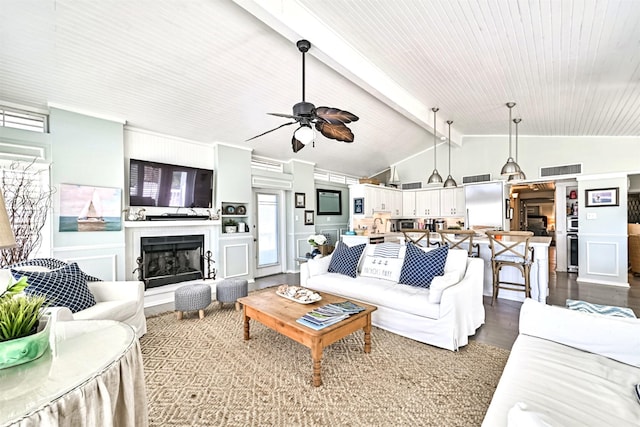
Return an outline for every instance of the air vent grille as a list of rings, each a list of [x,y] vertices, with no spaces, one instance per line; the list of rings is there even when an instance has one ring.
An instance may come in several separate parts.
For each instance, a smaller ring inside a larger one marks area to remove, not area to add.
[[[422,182],[414,182],[412,183],[402,183],[401,188],[404,190],[418,189],[422,188]]]
[[[463,177],[462,183],[465,184],[471,183],[486,182],[491,181],[491,175],[489,174],[481,174],[479,175],[471,176],[467,176]]]
[[[566,165],[547,167],[542,167],[540,170],[540,177],[545,177],[567,175],[574,175],[582,173],[582,164],[572,164],[570,165]]]

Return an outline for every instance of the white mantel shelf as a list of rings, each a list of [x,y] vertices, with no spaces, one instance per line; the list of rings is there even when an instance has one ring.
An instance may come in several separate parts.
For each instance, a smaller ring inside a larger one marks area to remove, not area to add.
[[[124,221],[124,228],[144,228],[177,227],[202,226],[221,226],[221,220],[171,220],[149,221]]]

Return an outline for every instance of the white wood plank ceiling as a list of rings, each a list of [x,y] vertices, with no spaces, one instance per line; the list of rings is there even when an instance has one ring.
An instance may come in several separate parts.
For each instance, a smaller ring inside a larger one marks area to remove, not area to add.
[[[124,119],[132,126],[203,142],[225,142],[251,147],[257,155],[284,160],[292,158],[316,162],[318,167],[366,177],[432,146],[432,106],[439,106],[437,134],[445,134],[444,120],[454,120],[452,139],[463,146],[465,135],[506,135],[508,129],[506,101],[515,101],[514,116],[521,116],[520,135],[603,136],[638,136],[640,127],[640,2],[631,0],[475,0],[459,1],[437,0],[201,0],[109,1],[55,0],[0,0],[0,102],[43,108],[51,105]],[[294,41],[307,37],[313,45],[307,57],[306,99],[317,106],[324,105],[350,110],[361,118],[350,126],[356,136],[353,145],[318,137],[315,148],[307,147],[295,155],[291,151],[291,135],[296,125],[281,129],[249,143],[243,140],[286,122],[266,112],[290,113],[292,105],[301,100],[301,58]]]

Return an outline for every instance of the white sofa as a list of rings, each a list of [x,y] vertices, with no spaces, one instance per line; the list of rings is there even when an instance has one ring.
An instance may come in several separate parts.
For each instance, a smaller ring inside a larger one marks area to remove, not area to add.
[[[377,306],[377,310],[372,315],[372,325],[424,343],[451,350],[455,350],[468,343],[468,336],[475,334],[476,329],[484,323],[483,288],[484,264],[481,259],[469,258],[464,250],[449,250],[444,270],[445,274],[434,279],[430,288],[422,288],[398,283],[399,272],[392,272],[389,278],[393,280],[361,276],[364,260],[373,253],[375,245],[368,245],[360,262],[359,272],[356,278],[328,272],[331,256],[313,259],[301,265],[300,282],[302,286],[318,291],[325,292]],[[402,251],[395,268],[402,267]]]
[[[146,319],[144,313],[144,283],[139,281],[103,281],[99,282],[87,282],[87,286],[95,299],[96,305],[72,314],[70,310],[66,308],[58,313],[57,317],[61,320],[67,320],[70,316],[75,320],[115,320],[129,324],[134,328],[138,337],[142,337],[147,332]],[[0,269],[0,283],[9,283],[12,279],[9,269]],[[30,271],[46,271],[43,267],[33,268]]]
[[[617,426],[640,426],[640,400],[635,394],[635,385],[640,383],[640,320],[614,317],[580,312],[542,304],[528,298],[521,307],[519,333],[482,425],[486,427],[515,426]]]

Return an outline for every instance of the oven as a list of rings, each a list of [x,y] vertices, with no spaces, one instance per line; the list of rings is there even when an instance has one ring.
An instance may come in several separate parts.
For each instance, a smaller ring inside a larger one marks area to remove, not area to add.
[[[578,273],[578,234],[574,232],[567,232],[567,271],[571,273]]]
[[[578,217],[576,216],[568,216],[567,219],[567,232],[570,232],[577,233],[578,229]]]

